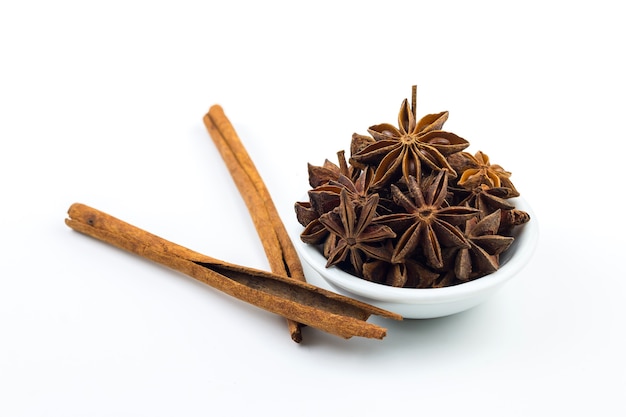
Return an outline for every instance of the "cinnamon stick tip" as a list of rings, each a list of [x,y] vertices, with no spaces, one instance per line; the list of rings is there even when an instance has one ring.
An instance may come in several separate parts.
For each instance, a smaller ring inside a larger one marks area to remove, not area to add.
[[[82,207],[85,207],[85,205],[81,203],[76,202],[72,204],[71,204],[67,212],[70,217],[72,217],[72,213],[75,213],[81,210]]]
[[[92,224],[94,220],[93,215],[89,215],[94,211],[84,204],[80,203],[72,203],[67,212],[69,217],[66,220],[66,224],[70,221],[77,221],[85,223]]]
[[[303,339],[302,334],[300,330],[291,333],[291,339],[296,343],[301,343]]]
[[[85,228],[98,228],[102,220],[103,214],[93,208],[81,203],[73,203],[69,208],[67,212],[68,216],[64,221],[67,226],[75,230],[80,231],[88,230]]]
[[[223,114],[224,112],[222,106],[218,104],[213,104],[215,105],[210,106],[208,111],[204,117],[210,117],[211,114],[216,114],[214,113],[218,112]]]

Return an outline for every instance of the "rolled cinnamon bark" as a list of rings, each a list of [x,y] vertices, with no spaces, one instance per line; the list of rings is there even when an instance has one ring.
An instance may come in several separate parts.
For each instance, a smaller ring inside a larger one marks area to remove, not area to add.
[[[281,219],[268,190],[253,161],[245,148],[233,126],[225,114],[221,106],[213,105],[203,119],[206,127],[230,173],[247,207],[263,246],[272,272],[301,281],[305,281],[305,277],[301,263],[296,250]],[[302,339],[300,325],[289,320],[288,325],[292,339],[299,343]]]
[[[159,237],[91,207],[76,202],[68,210],[69,217],[65,221],[68,226],[75,230],[183,273],[214,288],[241,300],[299,323],[307,325],[347,339],[354,336],[381,339],[386,336],[386,329],[365,321],[373,314],[392,319],[401,320],[399,315],[285,276],[228,263],[193,251]]]

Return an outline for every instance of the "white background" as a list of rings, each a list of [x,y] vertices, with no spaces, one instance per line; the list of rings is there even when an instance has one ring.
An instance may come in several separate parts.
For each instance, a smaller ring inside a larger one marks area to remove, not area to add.
[[[264,1],[60,1],[3,2],[0,8],[0,178],[0,416],[38,416],[371,415],[494,416],[625,415],[626,374],[623,167],[625,81],[623,7],[616,1],[437,2],[407,1],[310,2]],[[70,204],[83,202],[196,251],[232,262],[269,269],[246,208],[203,125],[202,117],[212,104],[221,103],[258,167],[285,222],[294,222],[293,205],[307,189],[306,162],[319,164],[349,146],[350,135],[380,122],[395,123],[399,105],[418,84],[418,115],[449,110],[446,129],[463,137],[513,174],[514,183],[533,207],[541,229],[540,243],[528,267],[485,304],[459,315],[435,320],[394,322],[372,318],[389,330],[385,340],[341,339],[307,327],[302,345],[291,342],[283,319],[230,298],[187,277],[72,231],[63,222]]]

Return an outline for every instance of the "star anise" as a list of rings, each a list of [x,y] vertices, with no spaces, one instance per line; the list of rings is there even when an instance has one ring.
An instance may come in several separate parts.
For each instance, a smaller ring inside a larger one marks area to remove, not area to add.
[[[499,268],[499,255],[511,245],[514,239],[513,237],[502,236],[497,234],[500,227],[501,216],[500,209],[482,219],[472,218],[466,221],[465,230],[465,235],[469,243],[469,247],[460,248],[457,253],[455,260],[454,270],[456,277],[462,281],[466,281],[472,279],[494,272]]]
[[[505,188],[509,190],[509,197],[516,197],[520,195],[510,179],[511,173],[505,170],[499,165],[490,163],[489,157],[485,153],[478,151],[474,156],[466,152],[460,152],[456,154],[448,159],[451,164],[461,176],[457,179],[457,184],[468,189],[472,189],[483,184],[493,188]]]
[[[348,165],[346,160],[344,151],[339,151],[337,154],[339,165],[325,159],[323,166],[316,166],[308,163],[309,183],[313,189],[308,192],[309,197],[309,201],[295,203],[296,218],[304,227],[324,214],[339,205],[339,192],[341,188],[346,187],[353,193],[354,198],[358,198],[366,195],[371,181],[373,171],[370,169],[364,171]]]
[[[325,243],[329,236],[329,232],[327,228],[319,221],[319,217],[317,217],[309,222],[301,233],[299,238],[305,243],[315,245]]]
[[[529,214],[516,208],[514,199],[519,194],[510,179],[511,173],[490,162],[489,157],[480,151],[473,155],[464,151],[469,144],[465,139],[441,129],[448,118],[448,112],[427,115],[420,120],[416,118],[416,89],[414,85],[412,102],[402,101],[396,127],[386,123],[370,126],[368,135],[353,134],[348,162],[343,151],[338,152],[338,164],[326,160],[322,166],[308,165],[310,188],[307,201],[295,203],[297,219],[305,227],[300,236],[303,242],[319,246],[327,260],[327,267],[334,265],[363,279],[389,286],[411,288],[435,288],[456,285],[488,274],[498,269],[500,254],[510,246],[515,236],[514,229],[530,219]]]
[[[336,164],[326,159],[322,166],[316,166],[311,164],[307,164],[308,170],[308,178],[310,186],[314,189],[321,187],[332,181],[336,181],[342,175],[351,177],[356,169],[348,166],[345,157],[345,151],[337,151],[339,165]],[[320,204],[313,205],[309,196],[309,201],[303,202],[296,202],[294,206],[296,213],[297,220],[305,227],[318,218],[322,214],[330,210],[338,205],[338,196],[334,203],[327,209],[320,209]]]
[[[391,185],[393,195],[398,205],[404,209],[406,213],[395,213],[378,217],[376,222],[390,226],[394,231],[400,235],[391,259],[391,263],[401,263],[412,256],[418,251],[424,256],[427,264],[431,267],[436,269],[444,267],[444,261],[442,255],[442,245],[446,247],[466,247],[468,244],[461,230],[456,226],[477,215],[479,210],[464,206],[447,206],[445,200],[447,193],[448,176],[442,170],[436,175],[423,183],[424,190],[414,177],[410,176],[407,183],[409,196],[405,195],[396,185]]]
[[[492,187],[483,183],[470,190],[464,188],[450,187],[455,197],[456,204],[477,208],[480,213],[479,218],[483,218],[497,210],[501,211],[501,219],[498,233],[502,235],[511,235],[513,229],[531,220],[528,212],[517,209],[513,203],[507,200],[518,192],[506,187]]]
[[[415,112],[415,107],[411,108],[406,99],[402,102],[398,117],[398,127],[385,123],[372,126],[367,130],[372,137],[357,134],[353,135],[351,147],[352,154],[350,160],[351,164],[361,167],[369,165],[376,165],[372,187],[377,188],[390,184],[402,176],[406,178],[413,176],[419,180],[422,176],[423,167],[429,172],[445,170],[451,177],[456,177],[456,173],[447,161],[446,156],[463,150],[470,145],[467,141],[453,133],[440,130],[448,117],[447,111],[436,114],[429,114],[417,122]]]
[[[497,210],[511,210],[515,208],[514,204],[508,201],[510,193],[510,189],[503,187],[490,187],[485,184],[481,184],[470,190],[466,189],[453,189],[456,195],[460,197],[465,196],[459,201],[458,205],[466,205],[478,209],[480,213],[480,217],[483,218]]]
[[[340,203],[340,192],[345,189],[350,199],[360,205],[364,204],[370,193],[369,185],[373,174],[373,169],[367,166],[364,171],[348,165],[345,159],[344,151],[338,152],[339,166],[327,160],[322,167],[309,165],[309,181],[311,185],[318,184],[314,188],[308,191],[309,200],[304,202],[296,202],[294,206],[297,219],[305,228],[300,237],[305,243],[316,244],[324,243],[326,249],[333,244],[333,240],[328,240],[328,230],[319,221],[320,216],[338,207]],[[383,212],[389,212],[387,198],[380,198],[382,203],[377,206]]]
[[[369,195],[369,183],[371,180],[371,170],[364,170],[355,182],[349,178],[341,174],[337,180],[332,180],[309,191],[309,197],[312,207],[322,214],[331,210],[340,204],[340,193],[344,188],[348,193],[351,200],[356,201],[362,204]]]
[[[298,220],[305,226],[305,230],[301,234],[301,239],[307,243],[321,243],[327,236],[327,229],[322,226],[319,222],[319,217],[324,214],[331,211],[340,205],[340,194],[342,190],[346,190],[348,194],[349,199],[362,206],[369,195],[367,191],[367,172],[363,171],[356,184],[342,174],[340,174],[337,181],[331,180],[327,183],[323,184],[308,192],[309,198],[309,202],[297,202],[295,206]]]
[[[502,210],[500,226],[498,233],[504,235],[512,235],[513,229],[530,221],[530,214],[522,210],[514,208],[510,210]]]
[[[312,188],[315,188],[330,181],[338,179],[341,174],[354,180],[359,176],[360,170],[348,165],[345,156],[345,151],[341,150],[337,152],[338,165],[328,160],[325,160],[322,166],[317,166],[307,163],[309,183]]]
[[[329,249],[327,267],[348,262],[359,276],[363,276],[363,263],[369,259],[389,259],[389,253],[382,241],[395,237],[395,233],[387,226],[373,223],[379,198],[377,194],[370,195],[363,205],[359,205],[350,199],[346,189],[342,189],[340,193],[340,205],[332,211],[320,216],[319,220],[322,225],[328,229],[332,236],[332,245]]]
[[[408,259],[403,262],[394,264],[386,261],[378,260],[369,261],[363,265],[363,278],[370,281],[395,287],[414,288],[428,288],[433,287],[441,274],[428,268],[421,263],[412,259]]]
[[[356,182],[340,173],[336,180],[331,179],[308,192],[309,201],[305,202],[297,202],[295,205],[296,214],[298,221],[306,228],[301,234],[301,238],[304,242],[313,244],[322,243],[327,237],[327,229],[319,223],[319,217],[324,214],[331,211],[340,205],[340,194],[342,190],[346,190],[348,194],[349,199],[358,204],[362,205],[369,195],[368,188],[368,184],[371,177],[371,170],[362,171]]]

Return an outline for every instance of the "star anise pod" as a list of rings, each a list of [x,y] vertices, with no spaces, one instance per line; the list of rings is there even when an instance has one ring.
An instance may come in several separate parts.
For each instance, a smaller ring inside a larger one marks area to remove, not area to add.
[[[317,166],[310,163],[307,164],[308,172],[308,178],[309,184],[313,189],[327,183],[332,180],[336,180],[341,174],[348,175],[349,173],[345,159],[344,151],[340,151],[337,153],[340,164],[339,166],[326,158],[322,166]],[[302,202],[299,201],[295,203],[296,216],[300,224],[306,226],[314,220],[318,218],[320,214],[312,206],[310,201]]]
[[[468,189],[472,189],[483,184],[493,188],[505,188],[510,190],[508,197],[516,197],[520,195],[510,179],[511,173],[505,170],[499,165],[490,163],[489,157],[485,153],[478,151],[474,156],[466,152],[460,152],[447,159],[460,175],[457,181],[457,184]]]
[[[458,205],[466,205],[478,209],[480,213],[480,217],[483,218],[497,210],[511,210],[516,207],[511,202],[507,201],[510,195],[510,189],[503,187],[490,187],[485,184],[481,184],[471,189],[454,189],[456,196],[465,196],[459,201]]]
[[[453,133],[440,130],[448,117],[447,111],[436,114],[430,114],[417,121],[415,114],[415,107],[411,108],[406,99],[402,102],[398,117],[398,127],[385,123],[372,126],[367,130],[373,138],[357,134],[353,135],[351,147],[352,154],[350,160],[351,164],[360,167],[371,165],[376,166],[372,187],[376,188],[384,186],[396,181],[402,176],[406,178],[413,176],[419,180],[422,176],[423,167],[429,172],[445,170],[451,177],[456,177],[456,173],[447,161],[446,156],[463,150],[470,145],[467,141]]]
[[[294,209],[296,214],[296,218],[301,225],[306,227],[309,224],[315,220],[319,217],[316,211],[312,207],[310,201],[297,201],[294,205]]]
[[[329,235],[328,229],[319,221],[319,216],[308,223],[303,230],[300,235],[300,239],[305,243],[315,245],[325,243]]]
[[[358,276],[363,276],[363,263],[369,259],[389,259],[388,251],[383,243],[386,239],[395,238],[395,233],[387,226],[373,223],[379,198],[377,194],[370,195],[363,205],[359,205],[350,199],[346,189],[342,189],[340,193],[340,205],[332,211],[320,216],[319,221],[328,229],[332,236],[332,247],[329,249],[327,267],[348,261]]]
[[[307,164],[308,170],[309,183],[312,188],[315,188],[330,181],[338,179],[341,174],[354,180],[359,176],[360,170],[354,167],[348,165],[345,156],[345,151],[341,150],[337,152],[338,165],[328,160],[325,160],[322,166],[316,166],[311,164]]]
[[[309,202],[297,202],[295,206],[298,220],[305,226],[305,230],[301,234],[301,239],[307,243],[321,243],[327,236],[327,229],[322,226],[319,222],[319,217],[324,214],[331,211],[340,205],[340,194],[342,190],[346,190],[349,198],[357,204],[363,204],[368,195],[366,189],[364,189],[364,179],[357,181],[357,184],[353,183],[350,179],[340,174],[337,181],[330,181],[313,189],[308,192],[309,198]],[[362,178],[366,176],[364,171]]]
[[[465,205],[479,209],[480,214],[479,217],[481,219],[499,209],[501,214],[500,226],[498,232],[501,235],[511,235],[513,229],[529,221],[530,217],[529,213],[518,209],[507,199],[511,198],[511,189],[504,187],[494,187],[492,188],[485,184],[481,184],[471,190],[460,188],[450,187],[453,191],[457,205]]]
[[[386,261],[378,260],[369,261],[363,265],[363,278],[370,281],[395,287],[414,288],[428,288],[433,287],[441,274],[428,268],[421,263],[412,259],[408,259],[403,262],[394,264]]]
[[[319,221],[320,216],[338,207],[340,203],[340,194],[342,190],[346,190],[348,194],[349,199],[357,204],[363,205],[369,195],[369,190],[368,185],[371,178],[371,170],[362,171],[356,182],[340,173],[337,180],[330,180],[313,189],[308,192],[309,202],[298,202],[295,204],[296,216],[298,220],[306,229],[301,233],[301,238],[304,242],[315,244],[322,243],[328,235],[327,230]]]
[[[341,174],[337,180],[332,180],[325,184],[319,186],[308,192],[309,197],[312,207],[321,214],[330,211],[339,205],[340,201],[340,193],[344,188],[348,193],[350,199],[362,204],[369,195],[369,184],[371,180],[371,170],[366,170],[361,172],[360,176],[354,181],[347,177]]]
[[[323,194],[326,190],[326,186],[335,182],[346,182],[340,177],[357,178],[362,171],[347,165],[344,151],[337,152],[339,165],[328,160],[325,160],[322,166],[317,166],[307,163],[309,183],[313,189],[313,191],[318,190],[317,194]],[[331,210],[339,204],[339,200],[337,186],[330,185],[330,189],[337,192],[331,192],[331,201],[327,201],[323,197],[319,198],[311,196],[311,191],[309,191],[309,201],[303,202],[296,202],[294,206],[298,222],[306,227],[312,222],[319,218],[320,215]]]
[[[462,281],[465,281],[489,274],[496,271],[499,267],[499,255],[511,245],[514,239],[513,237],[502,236],[497,234],[500,227],[501,216],[500,209],[480,220],[473,218],[466,221],[465,230],[465,235],[469,243],[469,247],[460,248],[457,253],[455,260],[454,270],[456,277]]]
[[[500,223],[500,227],[498,233],[504,235],[508,235],[512,234],[514,228],[518,226],[522,225],[530,221],[530,214],[522,210],[516,209],[509,210],[502,210],[502,214]]]
[[[349,165],[343,151],[338,152],[338,165],[326,160],[322,166],[309,165],[309,184],[308,201],[295,203],[297,219],[304,227],[300,237],[304,242],[320,246],[327,261],[327,266],[335,265],[366,280],[395,287],[434,288],[453,286],[498,270],[500,254],[508,248],[513,240],[514,228],[530,220],[529,214],[515,207],[515,201],[509,199],[520,196],[510,179],[511,173],[490,162],[489,157],[480,151],[473,155],[464,151],[469,144],[464,138],[442,130],[449,112],[425,115],[420,121],[416,117],[416,89],[414,85],[411,105],[405,98],[400,107],[397,127],[386,123],[370,126],[368,135],[352,134]]]
[[[448,190],[448,177],[442,170],[431,179],[424,182],[425,190],[421,188],[415,177],[410,176],[407,183],[409,195],[405,195],[396,185],[391,185],[394,198],[399,206],[403,207],[406,213],[395,213],[378,217],[376,222],[390,226],[400,236],[397,242],[391,259],[392,263],[401,263],[412,256],[417,251],[422,253],[429,266],[436,269],[442,268],[444,264],[442,253],[442,245],[446,247],[463,247],[469,245],[460,229],[456,226],[477,215],[479,210],[464,206],[447,206],[445,200]]]
[[[311,222],[316,219],[322,214],[331,210],[339,204],[339,189],[347,185],[355,194],[365,195],[368,191],[373,172],[371,169],[364,171],[349,165],[346,160],[344,151],[337,151],[338,165],[326,159],[322,166],[317,166],[307,163],[309,184],[313,189],[309,191],[309,201],[305,202],[296,202],[295,207],[296,215],[298,220],[303,226],[307,226]],[[326,197],[330,198],[329,202]]]

